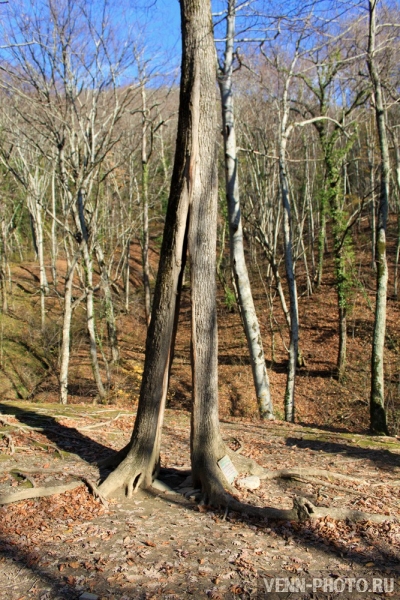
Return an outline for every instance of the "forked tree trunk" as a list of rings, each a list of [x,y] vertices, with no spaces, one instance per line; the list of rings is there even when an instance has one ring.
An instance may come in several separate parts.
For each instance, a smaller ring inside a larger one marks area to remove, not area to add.
[[[371,79],[374,98],[375,112],[381,159],[381,185],[377,220],[376,243],[377,289],[374,328],[372,344],[371,371],[370,420],[370,427],[373,434],[388,435],[384,397],[384,348],[386,328],[386,315],[388,272],[386,253],[386,233],[389,199],[389,188],[390,166],[389,149],[386,128],[385,112],[383,98],[383,93],[375,56],[376,18],[376,12],[377,0],[369,0],[369,39],[367,60]]]
[[[227,197],[229,222],[231,263],[236,285],[238,300],[249,351],[256,394],[260,416],[265,419],[273,419],[273,409],[270,391],[270,387],[259,323],[256,313],[245,259],[243,243],[243,233],[241,217],[239,193],[238,166],[234,114],[232,79],[234,51],[235,13],[236,0],[229,0],[228,5],[227,26],[224,63],[217,72],[221,98],[225,155],[226,193]]]
[[[188,233],[189,205],[190,209],[190,245],[192,288],[192,330],[193,408],[191,450],[194,481],[200,485],[209,498],[214,497],[226,484],[216,462],[225,452],[218,425],[217,346],[217,330],[215,300],[215,280],[217,192],[216,159],[215,53],[209,0],[181,0],[182,34],[183,53],[177,142],[174,168],[167,211],[160,263],[155,289],[152,313],[146,344],[146,355],[138,411],[131,441],[118,455],[119,465],[100,486],[101,493],[108,496],[123,485],[129,493],[138,485],[150,485],[159,460],[160,438],[176,325]]]
[[[86,314],[87,328],[89,340],[91,364],[93,375],[97,388],[100,399],[103,400],[106,396],[106,392],[103,385],[101,377],[98,359],[95,322],[93,283],[93,263],[89,246],[89,236],[84,215],[84,198],[85,192],[81,189],[78,193],[77,206],[73,205],[72,210],[76,227],[82,238],[81,245],[83,258],[84,262],[86,295]]]

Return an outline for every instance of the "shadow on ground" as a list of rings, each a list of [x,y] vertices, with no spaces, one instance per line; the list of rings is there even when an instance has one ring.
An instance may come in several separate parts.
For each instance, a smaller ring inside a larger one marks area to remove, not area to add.
[[[101,468],[101,462],[115,455],[116,451],[86,436],[75,428],[61,424],[53,417],[46,415],[41,415],[33,411],[22,409],[17,406],[0,403],[0,413],[7,414],[15,416],[20,422],[31,427],[40,428],[40,433],[46,436],[51,443],[55,444],[58,449],[77,455],[83,460],[96,465]],[[102,477],[105,473],[99,472]]]

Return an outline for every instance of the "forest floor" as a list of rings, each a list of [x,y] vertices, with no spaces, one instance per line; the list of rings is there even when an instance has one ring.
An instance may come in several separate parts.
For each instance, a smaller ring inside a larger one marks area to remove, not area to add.
[[[91,495],[84,484],[68,492],[45,498],[25,500],[0,507],[0,597],[6,600],[76,598],[132,599],[229,598],[400,598],[400,523],[386,521],[379,525],[367,521],[356,524],[327,518],[304,523],[267,521],[197,505],[184,482],[190,467],[189,450],[190,415],[186,411],[167,409],[164,428],[161,478],[175,493],[140,491],[130,499],[119,497],[105,506]],[[326,477],[306,477],[293,481],[278,480],[266,481],[255,491],[236,490],[240,500],[251,505],[291,508],[294,495],[305,496],[318,506],[354,508],[400,519],[400,441],[396,438],[379,439],[363,435],[341,433],[279,422],[259,423],[232,417],[221,420],[223,436],[228,445],[242,444],[242,453],[273,469],[303,466],[326,471]],[[67,406],[19,401],[5,401],[0,404],[1,416],[0,494],[33,487],[59,485],[81,477],[95,481],[102,475],[97,463],[129,441],[135,413],[123,407],[103,407],[84,404]],[[264,580],[274,586],[278,576],[283,583],[293,576],[308,585],[306,593],[279,593],[263,596]],[[381,577],[387,593],[357,593],[355,586],[362,590]],[[347,585],[341,594],[323,593],[322,578],[338,590]],[[354,577],[353,591],[349,593],[348,582]]]
[[[265,580],[269,586],[276,576],[305,578],[308,586],[316,580],[315,591],[268,594],[268,598],[400,598],[400,522],[352,524],[327,518],[305,523],[261,521],[247,516],[198,506],[189,491],[188,499],[182,492],[190,465],[189,448],[191,385],[190,362],[190,313],[189,290],[185,285],[162,442],[161,479],[177,493],[139,491],[132,499],[118,498],[104,506],[90,494],[85,484],[59,495],[5,505],[0,510],[0,598],[7,600],[78,598],[130,599],[149,598],[264,598]],[[374,288],[372,272],[354,287],[348,322],[348,362],[345,381],[339,382],[335,376],[337,346],[336,297],[332,271],[328,264],[322,287],[309,298],[299,286],[300,346],[306,364],[298,372],[296,388],[296,425],[282,422],[288,336],[276,297],[270,305],[261,279],[253,272],[253,289],[261,325],[277,421],[259,423],[246,342],[238,313],[230,310],[220,289],[218,299],[219,335],[219,396],[222,434],[227,443],[271,470],[303,467],[327,471],[325,476],[265,481],[253,492],[236,491],[242,501],[254,505],[291,509],[293,496],[304,496],[318,506],[351,508],[400,519],[400,393],[400,324],[398,300],[389,296],[385,363],[387,404],[391,437],[385,439],[368,436],[368,400]],[[81,478],[95,482],[104,475],[98,462],[126,444],[132,430],[143,368],[145,333],[140,287],[140,253],[135,253],[131,267],[132,286],[138,290],[132,298],[129,314],[123,314],[123,292],[117,305],[121,362],[112,371],[113,382],[105,405],[96,404],[96,391],[90,369],[82,305],[74,313],[68,407],[57,404],[57,359],[62,299],[56,295],[46,298],[47,326],[43,337],[38,322],[37,266],[33,263],[12,266],[13,289],[8,315],[0,315],[0,493],[65,483]],[[323,593],[317,582],[324,577],[339,590],[343,578],[386,578],[387,592],[363,593],[345,588],[344,593]],[[107,348],[99,301],[97,322],[99,337]],[[360,272],[366,272],[367,257],[359,252]]]

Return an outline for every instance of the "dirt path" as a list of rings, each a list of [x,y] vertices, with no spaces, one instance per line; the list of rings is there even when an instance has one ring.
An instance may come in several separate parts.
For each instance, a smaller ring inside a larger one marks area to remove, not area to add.
[[[189,462],[189,414],[183,411],[167,410],[162,449],[162,481],[176,493],[140,492],[130,500],[120,497],[105,507],[92,497],[84,485],[60,495],[6,505],[0,508],[0,597],[8,600],[68,598],[99,598],[124,600],[142,598],[291,598],[400,598],[400,526],[396,523],[373,524],[366,522],[357,525],[325,519],[304,524],[262,522],[230,512],[224,513],[197,506],[189,489],[189,499],[183,495]],[[384,442],[363,436],[341,434],[277,422],[263,425],[231,419],[222,423],[224,439],[233,447],[240,445],[242,454],[252,457],[265,467],[275,469],[300,466],[339,473],[354,479],[313,478],[294,481],[263,481],[257,490],[238,493],[242,501],[255,505],[290,509],[294,495],[305,496],[318,506],[344,506],[395,517],[400,515],[400,443],[392,438]],[[1,402],[0,494],[26,487],[60,484],[82,476],[95,482],[99,476],[98,461],[124,445],[130,436],[134,414],[125,408],[47,405],[22,402]],[[334,583],[346,578],[363,578],[370,585],[373,578],[386,578],[387,593],[326,593],[316,584],[315,591],[269,594],[264,596],[265,586],[260,574],[272,585],[275,576],[305,578],[307,585],[325,577]],[[390,592],[392,579],[396,587]]]

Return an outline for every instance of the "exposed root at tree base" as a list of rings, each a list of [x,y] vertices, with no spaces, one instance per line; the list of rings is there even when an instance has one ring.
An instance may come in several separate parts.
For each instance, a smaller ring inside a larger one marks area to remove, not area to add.
[[[337,520],[348,520],[353,522],[370,521],[376,523],[382,523],[388,521],[394,521],[394,517],[378,514],[372,514],[346,508],[333,508],[319,507],[312,504],[308,499],[301,497],[295,497],[293,500],[293,509],[277,509],[270,507],[257,507],[244,503],[225,493],[221,493],[218,497],[214,496],[212,504],[219,507],[262,519],[292,521],[303,522],[309,520],[313,520],[328,517]]]
[[[125,457],[115,469],[107,477],[101,484],[98,489],[104,498],[108,498],[114,494],[120,489],[124,489],[126,497],[130,498],[135,491],[140,487],[150,487],[152,482],[153,474],[153,468],[149,461],[149,457],[137,456],[128,453]]]
[[[365,483],[364,479],[322,469],[297,467],[290,469],[284,469],[271,471],[264,468],[252,459],[238,454],[237,451],[228,450],[229,455],[239,471],[243,473],[247,473],[255,475],[264,480],[283,479],[288,479],[306,477],[324,477],[329,480],[336,479],[360,484]]]
[[[338,520],[349,520],[353,522],[368,521],[379,523],[396,520],[390,516],[378,514],[373,514],[346,508],[329,508],[316,506],[310,501],[303,497],[294,497],[292,509],[277,509],[270,507],[256,507],[242,502],[232,495],[232,488],[226,485],[225,479],[218,471],[216,467],[211,466],[202,473],[199,478],[201,482],[203,495],[203,503],[224,508],[263,519],[297,521],[303,521],[328,517]],[[233,453],[232,458],[242,472],[244,463],[246,467],[245,472],[260,476],[264,475],[264,479],[274,479],[279,477],[288,478],[298,477],[307,473],[318,474],[326,477],[337,475],[325,471],[310,469],[294,469],[268,472],[254,461]]]

